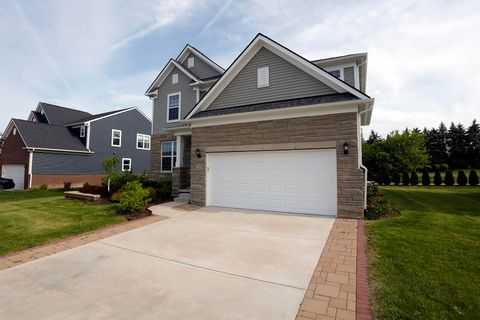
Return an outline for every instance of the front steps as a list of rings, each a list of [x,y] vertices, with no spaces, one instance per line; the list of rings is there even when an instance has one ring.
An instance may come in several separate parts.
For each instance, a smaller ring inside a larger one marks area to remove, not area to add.
[[[191,189],[189,188],[184,188],[186,189],[180,189],[179,191],[179,195],[173,199],[175,200],[173,201],[179,202],[190,203],[190,193]]]

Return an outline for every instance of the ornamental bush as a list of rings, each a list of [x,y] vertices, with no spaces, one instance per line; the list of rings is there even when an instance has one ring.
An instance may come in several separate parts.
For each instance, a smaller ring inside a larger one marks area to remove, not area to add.
[[[410,183],[410,178],[408,172],[404,171],[406,172],[403,172],[402,181],[402,183],[404,186],[408,186]]]
[[[452,172],[449,170],[447,170],[445,174],[445,185],[449,186],[453,186],[454,184],[454,178]]]
[[[375,186],[368,186],[367,193],[367,209],[365,213],[365,218],[369,220],[375,220],[384,217],[388,216],[397,215],[400,213],[399,208],[397,204],[393,204],[384,198],[384,194]]]
[[[396,171],[395,171],[393,176],[393,180],[394,184],[398,186],[399,185],[401,181],[400,180],[400,174]]]
[[[464,171],[463,170],[459,170],[457,178],[457,182],[459,186],[465,186],[467,183],[467,177]]]
[[[428,172],[428,169],[426,168],[425,167],[422,173],[422,185],[427,186],[429,186],[431,181],[430,180],[430,176]]]
[[[439,170],[435,171],[434,179],[434,183],[436,186],[440,186],[442,183],[442,177],[439,171],[437,171]]]
[[[411,185],[414,186],[418,185],[418,176],[416,172],[417,171],[412,171],[411,176]]]
[[[476,170],[472,169],[469,174],[469,185],[474,186],[478,185],[479,183],[479,178],[477,173]]]
[[[138,181],[132,181],[127,183],[122,189],[122,193],[119,197],[119,207],[121,212],[127,214],[132,214],[137,212],[144,208],[144,207],[150,200],[148,191],[142,187],[142,184]]]

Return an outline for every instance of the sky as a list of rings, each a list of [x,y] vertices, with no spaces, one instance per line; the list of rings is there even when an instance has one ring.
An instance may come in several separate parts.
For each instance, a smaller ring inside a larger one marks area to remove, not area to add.
[[[170,0],[148,1],[109,0],[55,1],[49,0],[27,1],[0,0],[0,133],[12,118],[25,118],[41,101],[98,113],[135,105],[151,118],[152,102],[143,94],[170,57],[175,58],[187,43],[196,47],[226,69],[257,33],[261,32],[310,60],[368,51],[367,93],[376,99],[370,126],[363,128],[366,133],[373,129],[383,135],[395,129],[438,126],[440,122],[460,122],[469,125],[474,118],[480,119],[480,1],[424,1],[418,0],[384,1],[310,1],[290,0],[234,1]]]

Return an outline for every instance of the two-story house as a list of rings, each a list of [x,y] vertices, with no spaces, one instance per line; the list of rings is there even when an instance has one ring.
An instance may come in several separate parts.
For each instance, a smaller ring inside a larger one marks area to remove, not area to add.
[[[177,58],[169,61],[144,94],[153,100],[153,120],[151,166],[151,176],[172,178],[175,195],[187,196],[192,204],[286,212],[328,215],[357,218],[362,217],[366,202],[366,169],[361,162],[361,127],[370,123],[374,100],[366,94],[367,53],[363,53],[310,61],[262,34],[258,34],[225,71],[193,46],[187,45]]]
[[[63,187],[65,182],[69,182],[74,186],[80,186],[84,183],[100,184],[104,173],[102,163],[106,156],[116,155],[120,161],[119,170],[131,171],[137,174],[141,174],[149,170],[149,162],[151,122],[144,114],[134,107],[93,115],[89,113],[46,103],[40,101],[35,110],[31,112],[27,120],[11,119],[4,133],[4,143],[0,151],[0,164],[2,177],[13,178],[17,189],[29,188],[45,184],[52,188]]]

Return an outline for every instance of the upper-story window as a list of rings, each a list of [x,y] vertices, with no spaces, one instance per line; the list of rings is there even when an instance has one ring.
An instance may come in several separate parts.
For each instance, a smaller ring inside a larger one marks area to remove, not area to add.
[[[178,93],[168,94],[167,99],[167,122],[172,122],[181,120],[180,119],[181,97],[181,93],[179,91]]]
[[[121,147],[121,138],[122,132],[121,130],[113,129],[112,128],[111,146],[117,147]]]
[[[140,134],[137,133],[137,149],[150,150],[150,145],[151,139],[150,135]]]
[[[269,68],[267,65],[266,67],[262,67],[257,69],[257,88],[268,87],[269,85]]]
[[[172,84],[177,84],[178,82],[178,73],[174,73],[173,75],[172,73]]]
[[[329,73],[334,76],[340,79],[341,79],[341,70],[339,69],[335,69],[337,70],[330,70]]]
[[[194,66],[194,57],[189,57],[187,61],[187,67],[189,68],[193,68]]]
[[[80,132],[79,133],[80,137],[83,137],[81,138],[85,137],[85,134],[86,130],[85,126],[81,126],[80,128]]]

